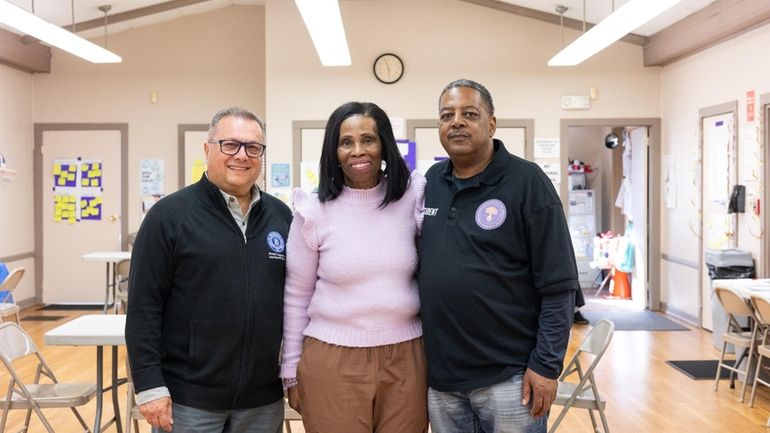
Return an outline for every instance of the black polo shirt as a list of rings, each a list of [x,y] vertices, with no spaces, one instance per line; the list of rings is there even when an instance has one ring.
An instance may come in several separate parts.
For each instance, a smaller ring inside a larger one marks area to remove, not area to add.
[[[500,382],[528,368],[548,378],[556,378],[560,373],[571,326],[575,291],[578,287],[577,271],[569,233],[560,200],[549,179],[536,164],[511,155],[500,140],[494,140],[495,156],[482,173],[458,185],[453,178],[451,160],[433,165],[426,175],[425,213],[419,245],[419,285],[424,337],[429,374],[429,386],[440,391],[458,391],[474,389]]]

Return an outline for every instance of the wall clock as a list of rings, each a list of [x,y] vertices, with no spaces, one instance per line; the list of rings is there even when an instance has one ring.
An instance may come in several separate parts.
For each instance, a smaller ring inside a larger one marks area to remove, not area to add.
[[[393,84],[400,80],[404,73],[404,64],[400,57],[391,53],[384,53],[377,57],[373,65],[373,71],[376,78],[381,82],[385,84]]]

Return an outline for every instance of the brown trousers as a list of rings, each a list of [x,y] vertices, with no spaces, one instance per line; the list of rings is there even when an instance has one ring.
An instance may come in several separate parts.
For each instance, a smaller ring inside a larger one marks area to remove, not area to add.
[[[306,336],[297,372],[301,411],[305,428],[308,433],[425,433],[428,427],[426,362],[421,338],[395,344],[368,348],[357,348],[332,345]]]

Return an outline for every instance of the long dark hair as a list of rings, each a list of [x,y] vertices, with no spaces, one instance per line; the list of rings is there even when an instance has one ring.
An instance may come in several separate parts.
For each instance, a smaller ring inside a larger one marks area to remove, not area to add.
[[[383,173],[387,180],[386,193],[379,207],[385,207],[391,202],[399,200],[404,194],[407,188],[410,176],[408,167],[398,149],[389,119],[385,112],[376,104],[368,102],[349,102],[337,108],[331,115],[326,125],[320,162],[318,197],[321,202],[334,199],[341,193],[344,183],[344,175],[337,157],[337,149],[339,140],[341,123],[351,116],[359,115],[372,118],[377,126],[377,130],[382,147],[382,160],[386,162],[386,167]]]

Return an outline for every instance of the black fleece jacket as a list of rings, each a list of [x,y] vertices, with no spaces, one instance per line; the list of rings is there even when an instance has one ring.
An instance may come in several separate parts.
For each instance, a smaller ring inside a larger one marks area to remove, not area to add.
[[[144,219],[135,242],[129,279],[129,303],[126,326],[126,340],[136,392],[167,385],[174,403],[209,410],[243,409],[269,404],[282,398],[282,386],[277,374],[282,330],[283,289],[285,277],[285,244],[291,220],[291,211],[285,204],[265,193],[250,213],[245,239],[229,211],[219,189],[203,176],[200,181],[168,196],[153,206]]]

